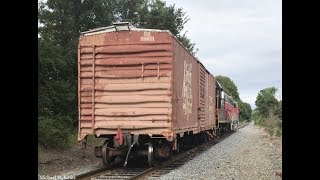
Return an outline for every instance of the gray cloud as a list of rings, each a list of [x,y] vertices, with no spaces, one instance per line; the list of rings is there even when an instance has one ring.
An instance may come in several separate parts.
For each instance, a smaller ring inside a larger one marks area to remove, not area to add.
[[[246,102],[250,103],[253,108],[255,108],[254,102],[257,95],[260,90],[268,87],[274,86],[278,88],[277,97],[281,97],[282,91],[282,19],[281,11],[282,7],[281,1],[275,0],[243,0],[239,1],[233,0],[205,0],[197,1],[167,0],[167,4],[176,4],[176,7],[182,7],[191,20],[185,26],[185,31],[188,30],[187,34],[199,49],[197,56],[212,74],[217,75],[224,75],[230,77],[238,87],[241,98]]]

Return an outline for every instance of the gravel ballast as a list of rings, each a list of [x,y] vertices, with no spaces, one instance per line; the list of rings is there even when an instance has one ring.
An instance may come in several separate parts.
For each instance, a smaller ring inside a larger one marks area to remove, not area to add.
[[[180,167],[161,177],[161,179],[269,179],[281,179],[279,175],[282,171],[282,146],[280,138],[272,138],[262,129],[250,123],[249,125],[239,130],[232,135],[225,139]]]

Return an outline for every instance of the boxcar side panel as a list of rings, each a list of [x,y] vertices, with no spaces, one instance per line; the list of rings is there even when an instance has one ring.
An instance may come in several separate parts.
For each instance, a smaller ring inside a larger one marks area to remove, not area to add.
[[[174,82],[173,87],[174,87],[173,110],[173,128],[175,133],[190,131],[196,133],[216,127],[215,108],[215,81],[213,76],[206,70],[204,66],[193,57],[177,40],[173,38],[173,44],[174,50],[173,54],[174,60],[173,64],[174,70],[174,74],[173,78]]]
[[[199,132],[198,113],[198,104],[199,90],[198,81],[199,67],[198,69],[199,64],[195,58],[189,53],[186,50],[175,38],[173,38],[174,54],[174,78],[173,76],[174,84],[174,99],[173,109],[174,107],[173,128],[175,133],[179,133],[187,131]]]

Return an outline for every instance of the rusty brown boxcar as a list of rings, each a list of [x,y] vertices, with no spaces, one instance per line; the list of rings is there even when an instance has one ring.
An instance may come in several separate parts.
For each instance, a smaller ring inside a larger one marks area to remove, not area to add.
[[[215,105],[216,98],[215,93],[216,85],[214,76],[193,56],[185,48],[170,31],[165,30],[145,29],[136,28],[127,23],[117,23],[112,26],[90,30],[81,34],[78,47],[78,90],[79,126],[78,141],[85,142],[87,134],[106,138],[106,142],[101,146],[95,148],[95,155],[102,158],[104,163],[108,164],[116,157],[125,157],[127,162],[130,152],[138,156],[146,156],[150,166],[156,158],[166,158],[172,150],[179,150],[180,146],[184,146],[194,140],[193,135],[205,139],[214,136],[218,124],[216,116]]]

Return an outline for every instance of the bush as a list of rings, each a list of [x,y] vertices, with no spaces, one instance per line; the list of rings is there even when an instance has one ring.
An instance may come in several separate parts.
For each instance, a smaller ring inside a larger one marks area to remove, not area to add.
[[[282,136],[282,127],[276,126],[274,132],[275,135],[279,137],[280,136]]]
[[[266,88],[260,91],[257,97],[255,102],[256,106],[257,106],[252,115],[255,124],[258,125],[263,126],[271,136],[275,135],[277,136],[281,136],[282,134],[282,103],[281,99],[279,102],[275,97],[275,94],[277,90],[275,87],[269,87],[271,88]]]
[[[38,119],[38,144],[43,147],[46,148],[52,148],[61,147],[59,148],[68,147],[70,144],[70,139],[72,135],[72,131],[70,131],[71,127],[71,118],[67,116],[62,116],[42,117],[40,116]]]
[[[271,136],[275,135],[276,136],[281,136],[282,134],[282,122],[278,115],[277,115],[272,111],[270,111],[268,117],[265,118],[260,115],[256,112],[257,113],[253,113],[254,123],[256,125],[258,125],[265,128],[265,129]]]
[[[260,114],[256,111],[253,111],[252,116],[253,121],[254,119],[254,124],[257,125],[263,126],[264,124],[264,120],[261,115],[258,115]]]
[[[254,121],[255,126],[256,125],[263,126],[265,125],[265,119],[260,116],[257,116]]]

